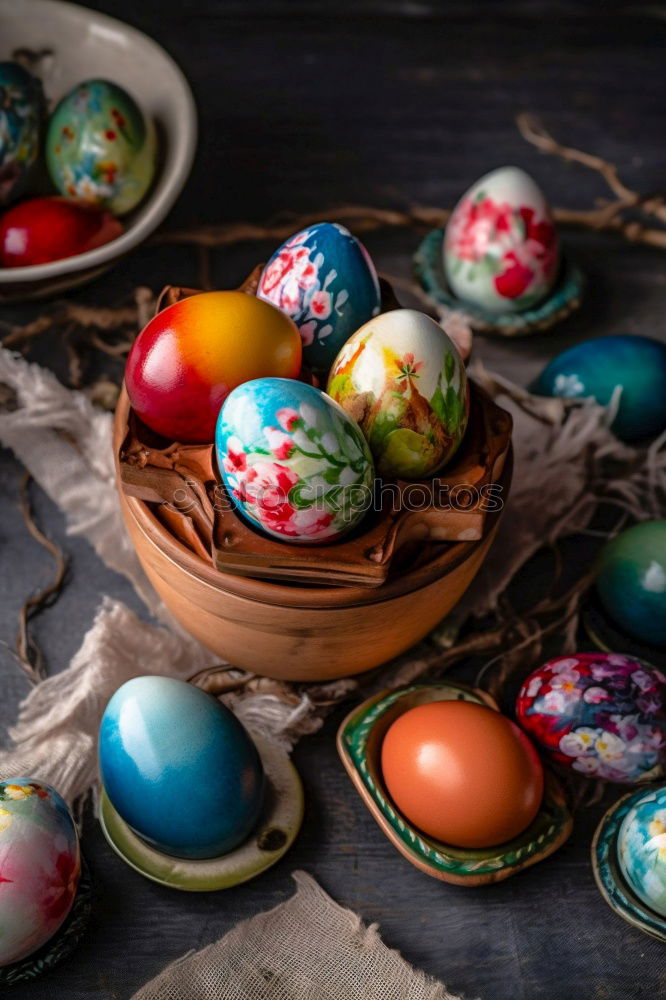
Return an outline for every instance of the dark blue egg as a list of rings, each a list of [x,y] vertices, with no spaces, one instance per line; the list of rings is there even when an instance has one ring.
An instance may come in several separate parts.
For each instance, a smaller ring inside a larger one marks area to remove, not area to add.
[[[99,759],[102,781],[113,807],[136,833],[160,851],[176,857],[196,859],[218,857],[244,842],[256,824],[264,801],[264,769],[255,746],[238,719],[215,698],[192,685],[170,678],[146,675],[126,682],[109,701],[100,726]]]
[[[666,345],[648,337],[625,335],[614,335],[585,341],[561,353],[548,364],[533,386],[533,391],[540,395],[573,398],[593,397],[602,405],[608,405],[616,387],[621,386],[619,408],[612,427],[617,436],[628,441],[659,434],[666,428]]]
[[[304,361],[313,369],[327,372],[342,346],[356,330],[379,312],[381,301],[378,279],[372,260],[363,246],[344,226],[323,222],[308,227],[287,240],[272,256],[263,270],[258,284],[257,295],[276,306],[293,320],[301,333]]]
[[[600,554],[596,569],[596,588],[605,611],[620,628],[645,643],[661,646],[666,645],[666,520],[655,520],[640,523],[628,528],[606,544]]]
[[[43,105],[43,95],[40,82],[17,62],[0,62],[0,205],[8,203],[23,192],[38,156]]]

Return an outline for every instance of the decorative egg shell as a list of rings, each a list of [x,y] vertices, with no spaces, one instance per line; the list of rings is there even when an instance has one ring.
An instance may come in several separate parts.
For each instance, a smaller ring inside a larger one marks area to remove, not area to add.
[[[445,272],[451,291],[459,298],[497,314],[522,311],[536,305],[549,294],[557,276],[559,261],[559,241],[549,206],[543,194],[531,177],[518,167],[500,167],[485,175],[471,187],[456,205],[446,227],[443,247]]]
[[[146,326],[136,339],[127,360],[125,380],[130,402],[138,416],[157,433],[181,442],[193,443],[212,442],[220,409],[229,392],[242,383],[262,376],[297,377],[301,367],[301,341],[293,321],[273,306],[237,290],[203,293],[183,299],[160,311]]]
[[[0,264],[5,267],[17,267],[41,264],[80,254],[117,238],[123,231],[122,223],[107,211],[89,204],[62,197],[41,197],[22,202],[5,212],[0,218]]]
[[[0,782],[0,967],[18,961],[40,949],[60,928],[72,908],[78,885],[81,866],[78,837],[72,816],[65,802],[53,788],[30,778],[13,778]]]
[[[623,531],[603,547],[597,563],[596,588],[603,607],[620,628],[647,644],[666,645],[666,520],[641,522]]]
[[[543,793],[543,770],[537,753],[527,737],[507,718],[491,708],[464,701],[435,701],[409,709],[392,723],[383,740],[381,762],[384,781],[393,802],[408,819],[427,834],[446,844],[469,848],[493,846],[511,840],[528,827],[538,813]]]
[[[365,440],[358,426],[342,409],[320,390],[304,383],[285,379],[263,378],[240,385],[228,397],[220,413],[216,438],[218,463],[226,488],[234,503],[250,522],[267,534],[286,542],[311,543],[328,542],[346,533],[359,523],[371,504],[374,473],[372,459]]]
[[[533,391],[541,395],[568,398],[594,397],[603,406],[611,402],[614,392],[619,389],[619,407],[611,427],[618,437],[628,441],[660,434],[666,427],[666,344],[647,337],[628,335],[611,335],[582,342],[557,355],[545,368],[534,384]]]
[[[666,677],[656,668],[636,658],[622,654],[578,653],[549,661],[529,675],[519,692],[516,707],[518,723],[560,764],[590,777],[621,783],[641,781],[661,766],[666,750]]]
[[[378,472],[382,475],[403,478],[421,478],[434,474],[451,459],[461,442],[467,425],[469,400],[466,372],[456,347],[438,324],[424,314],[407,308],[384,313],[367,323],[349,339],[334,362],[326,390],[360,425],[369,443]]]
[[[639,898],[653,911],[666,918],[666,786],[648,790],[626,815],[619,830],[617,848],[620,868],[629,885]]]
[[[171,678],[144,675],[123,684],[109,701],[100,724],[99,761],[103,784],[112,805],[134,832],[162,852],[177,857],[193,859],[217,857],[232,850],[247,838],[259,819],[264,797],[264,774],[260,756],[249,735],[233,714],[212,696],[190,684]]]
[[[141,201],[153,180],[156,164],[156,138],[154,125],[123,88],[104,80],[88,80],[81,83],[62,99],[50,118],[46,140],[47,165],[52,181],[61,194],[101,205],[118,215],[126,214]]]
[[[8,203],[20,194],[25,187],[31,170],[37,159],[39,151],[40,130],[44,100],[40,82],[17,62],[0,62],[0,205]]]
[[[278,307],[293,319],[298,327],[303,341],[304,360],[312,369],[327,370],[344,342],[364,323],[379,312],[381,300],[378,278],[372,261],[362,244],[342,225],[323,222],[311,226],[290,238],[270,258],[260,277],[257,295]]]

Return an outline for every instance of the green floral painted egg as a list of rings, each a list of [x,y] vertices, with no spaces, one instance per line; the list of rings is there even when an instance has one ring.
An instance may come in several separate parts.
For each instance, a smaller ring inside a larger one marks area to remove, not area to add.
[[[0,204],[6,204],[18,197],[26,187],[38,156],[43,104],[43,95],[40,82],[19,64],[9,61],[0,63]]]
[[[153,179],[156,163],[156,140],[154,127],[129,94],[119,86],[104,80],[89,80],[80,84],[60,101],[49,122],[46,144],[47,165],[53,182],[63,195],[102,205],[118,216],[131,211],[143,198]]]
[[[647,790],[628,812],[618,833],[618,855],[621,871],[629,884],[643,902],[653,911],[666,919],[666,786]]]
[[[406,479],[427,477],[439,471],[454,455],[462,440],[467,426],[469,402],[467,380],[463,362],[454,344],[434,320],[416,310],[400,309],[382,314],[362,326],[345,344],[332,366],[327,391],[360,425],[370,446],[377,470],[381,475]]]

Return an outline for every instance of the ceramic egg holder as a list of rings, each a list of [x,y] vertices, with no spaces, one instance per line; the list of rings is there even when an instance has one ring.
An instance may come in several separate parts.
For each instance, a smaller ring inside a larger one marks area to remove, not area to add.
[[[563,258],[555,285],[546,299],[537,305],[521,312],[492,313],[476,305],[458,299],[449,288],[444,271],[442,248],[444,239],[444,229],[431,230],[425,237],[414,255],[414,268],[422,287],[437,304],[455,312],[463,314],[473,331],[509,337],[526,335],[546,330],[565,319],[580,306],[584,287],[583,273],[572,261]]]
[[[655,666],[666,669],[666,648],[645,643],[620,628],[609,616],[603,608],[594,588],[592,588],[587,595],[581,616],[583,625],[587,634],[595,647],[604,652],[611,653],[620,650],[632,656],[649,662]]]
[[[494,404],[482,389],[470,382],[470,415],[466,435],[455,457],[439,477],[421,481],[386,481],[390,488],[382,491],[380,508],[366,515],[361,528],[334,544],[306,546],[282,543],[252,529],[237,512],[220,481],[213,445],[187,445],[167,442],[146,427],[131,410],[119,456],[121,486],[127,495],[154,505],[157,518],[196,554],[212,562],[221,571],[249,577],[309,582],[314,584],[377,587],[384,583],[395,560],[410,543],[474,541],[482,539],[486,513],[482,490],[499,481],[510,449],[511,416]],[[159,299],[158,310],[196,292],[192,290],[167,287]],[[382,282],[383,311],[399,307],[389,286]],[[259,265],[240,289],[254,295],[261,270]],[[461,509],[451,509],[447,499],[458,492]]]
[[[544,797],[539,812],[529,827],[513,840],[496,847],[477,849],[458,848],[434,840],[412,825],[393,804],[384,784],[381,767],[381,748],[383,739],[391,724],[401,715],[418,705],[440,700],[465,700],[498,710],[496,703],[487,693],[450,681],[431,684],[418,684],[374,695],[349,713],[338,730],[337,745],[339,755],[362,800],[387,837],[404,857],[424,873],[439,880],[465,886],[475,886],[501,881],[552,854],[570,835],[573,823],[561,786],[552,773],[545,769]]]

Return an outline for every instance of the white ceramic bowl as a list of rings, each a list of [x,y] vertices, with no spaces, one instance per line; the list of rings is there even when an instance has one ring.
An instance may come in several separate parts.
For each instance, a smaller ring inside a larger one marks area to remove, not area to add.
[[[78,83],[87,78],[105,78],[121,84],[156,123],[161,137],[161,154],[156,179],[144,200],[133,212],[123,218],[125,233],[109,243],[82,254],[46,264],[0,270],[0,302],[50,295],[91,279],[108,267],[113,261],[135,248],[151,234],[170,210],[187,179],[195,152],[197,128],[196,110],[192,94],[184,75],[172,59],[157,43],[141,32],[118,20],[83,7],[59,0],[0,0],[0,60],[11,59],[19,48],[36,53],[49,51],[32,69],[41,77],[50,108]]]

